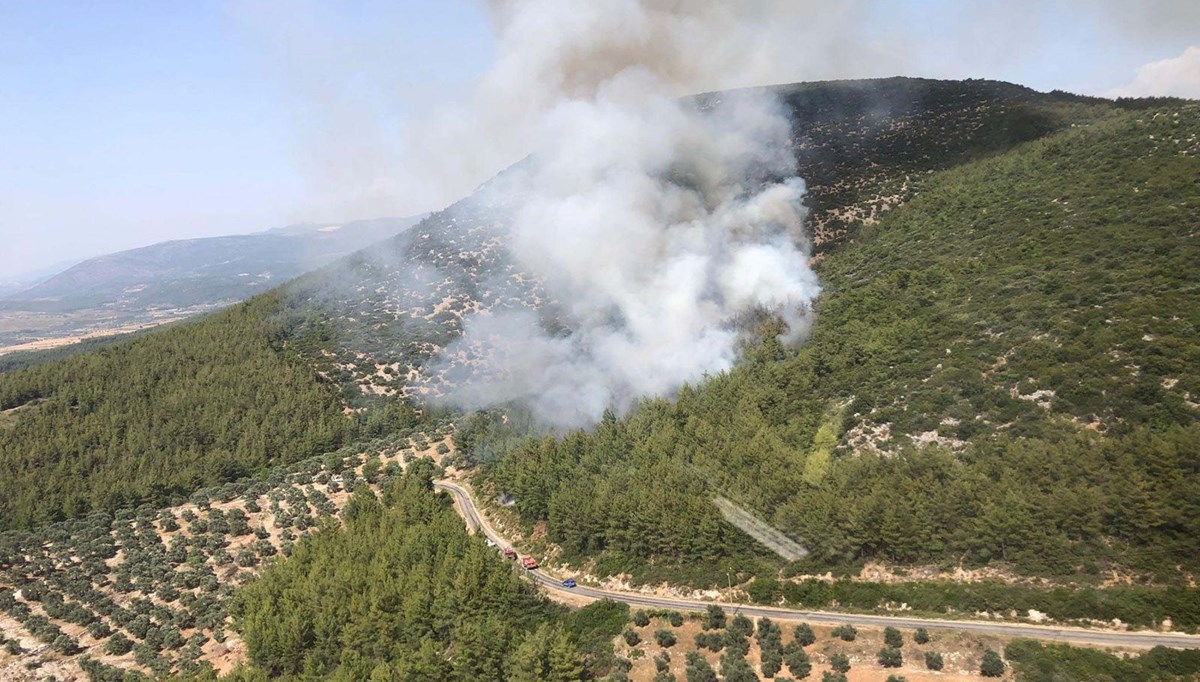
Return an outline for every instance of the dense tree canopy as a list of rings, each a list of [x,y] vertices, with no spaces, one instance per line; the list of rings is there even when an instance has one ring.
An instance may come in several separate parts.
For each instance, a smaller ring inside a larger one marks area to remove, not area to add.
[[[476,449],[497,487],[512,494],[524,521],[547,521],[549,534],[572,557],[601,555],[600,567],[638,571],[640,563],[677,564],[750,556],[751,549],[708,503],[717,492],[757,512],[809,548],[820,568],[871,559],[908,563],[966,559],[971,564],[1005,561],[1023,572],[1060,575],[1092,572],[1107,562],[1157,573],[1160,579],[1181,581],[1200,566],[1200,433],[1197,418],[1200,306],[1190,292],[1200,285],[1200,242],[1186,232],[1200,222],[1200,156],[1194,147],[1200,111],[1180,108],[1128,114],[1022,146],[1006,154],[922,179],[917,198],[862,231],[860,243],[830,252],[819,267],[826,286],[810,338],[795,351],[781,346],[764,326],[765,342],[747,348],[745,363],[667,401],[647,401],[623,419],[606,419],[594,432],[517,443],[484,427],[466,429],[463,443]]]
[[[495,680],[567,682],[582,679],[584,660],[574,633],[586,638],[593,625],[571,629],[530,583],[524,582],[503,557],[477,537],[469,536],[447,500],[431,491],[431,466],[410,465],[410,472],[389,486],[380,502],[369,492],[355,492],[358,500],[344,527],[325,529],[297,545],[291,557],[268,568],[261,577],[240,591],[234,608],[237,626],[249,649],[250,660],[257,669],[283,679],[384,680]]]
[[[27,526],[86,515],[89,511],[180,499],[203,485],[219,483],[336,448],[352,430],[353,423],[342,414],[336,391],[283,346],[289,322],[278,293],[266,295],[201,320],[0,375],[0,529]]]

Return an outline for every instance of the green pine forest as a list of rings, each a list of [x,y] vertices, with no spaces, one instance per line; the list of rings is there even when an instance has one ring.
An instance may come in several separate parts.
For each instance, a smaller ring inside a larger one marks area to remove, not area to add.
[[[1101,617],[1153,628],[1166,616],[1188,631],[1200,624],[1200,455],[1200,107],[1170,101],[1109,103],[1062,95],[1045,107],[986,94],[986,82],[958,86],[1000,106],[997,126],[940,147],[930,138],[889,137],[894,174],[863,190],[814,186],[814,209],[903,189],[905,205],[838,228],[846,239],[821,245],[816,266],[824,287],[810,336],[795,348],[780,344],[778,322],[761,321],[736,368],[578,432],[547,435],[520,410],[450,415],[361,389],[380,357],[358,350],[366,343],[400,365],[418,354],[400,349],[383,322],[355,310],[359,325],[331,318],[336,301],[310,297],[314,276],[197,320],[73,350],[0,362],[0,532],[0,546],[16,548],[43,531],[52,547],[69,528],[96,526],[98,544],[113,545],[102,520],[138,507],[139,519],[213,485],[250,486],[279,475],[288,464],[360,451],[356,446],[454,418],[457,464],[472,466],[479,497],[513,496],[512,519],[532,538],[521,550],[551,553],[595,575],[708,587],[739,583],[754,602],[868,610],[903,601],[923,613],[1038,609],[1061,621]],[[611,646],[627,625],[629,609],[609,602],[570,612],[547,601],[479,538],[469,535],[447,499],[430,488],[433,465],[417,459],[378,496],[359,486],[338,522],[330,515],[236,591],[230,610],[250,660],[221,680],[581,680],[621,671]],[[1130,679],[1192,674],[1197,662],[1164,654],[1129,660],[1016,642],[1006,658],[1025,679]],[[855,581],[864,563],[878,561],[904,572],[913,566],[1002,568],[1017,584]],[[811,551],[805,560],[786,564],[722,518],[712,499],[718,494],[755,513]],[[847,146],[844,157],[812,161],[832,179],[862,150]],[[143,679],[93,661],[89,673],[96,680]],[[423,324],[407,324],[402,342],[428,353]],[[374,388],[402,383],[403,371],[372,377]],[[210,669],[173,679],[197,682],[217,679]],[[436,333],[452,337],[451,311]],[[951,97],[956,86],[940,83],[937,97]],[[1134,584],[1104,587],[1117,574]],[[807,579],[829,571],[833,582]]]
[[[272,565],[238,594],[234,603],[235,624],[248,646],[250,662],[220,679],[249,682],[268,679],[394,682],[490,681],[535,682],[573,682],[612,664],[612,640],[629,619],[627,606],[604,602],[568,615],[512,570],[511,563],[466,530],[445,496],[434,494],[431,483],[434,467],[427,459],[411,464],[404,477],[391,482],[380,500],[365,487],[356,492],[343,513],[345,525],[327,529],[298,544],[290,559]],[[216,679],[210,670],[185,679],[198,681]]]
[[[202,319],[83,353],[0,374],[0,528],[26,528],[101,510],[181,500],[195,490],[332,450],[352,435],[354,425],[342,413],[337,392],[283,344],[290,318],[277,291]]]
[[[725,525],[703,492],[716,490],[770,520],[813,552],[794,572],[856,566],[867,560],[977,566],[1000,561],[1023,574],[1093,577],[1106,567],[1127,567],[1167,582],[1184,582],[1200,568],[1200,378],[1200,271],[1200,156],[1195,145],[1200,113],[1194,106],[1123,114],[922,180],[916,198],[819,263],[825,290],[810,339],[792,350],[769,339],[748,349],[745,363],[670,400],[649,400],[623,419],[607,419],[592,432],[522,441],[479,416],[459,436],[484,466],[484,482],[513,495],[524,523],[547,522],[549,536],[573,561],[597,560],[598,571],[719,583],[727,566],[759,572],[764,558]],[[893,438],[867,446],[851,442],[855,425],[886,426]],[[932,432],[941,442],[919,447],[911,436]]]

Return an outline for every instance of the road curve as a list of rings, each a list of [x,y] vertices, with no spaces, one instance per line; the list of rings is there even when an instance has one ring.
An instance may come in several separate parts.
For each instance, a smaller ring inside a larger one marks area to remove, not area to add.
[[[1200,636],[1177,633],[1164,633],[1148,631],[1124,632],[1013,623],[919,618],[915,617],[801,610],[751,605],[720,603],[720,607],[730,613],[740,613],[748,616],[826,624],[848,624],[873,628],[894,627],[950,630],[1013,638],[1017,637],[1082,645],[1146,648],[1157,646],[1182,649],[1200,649]],[[686,611],[701,611],[714,602],[677,598],[669,598],[628,592],[599,589],[580,585],[575,588],[564,588],[560,581],[539,570],[527,571],[530,578],[548,590],[552,596],[559,594],[595,600],[609,599],[644,608]],[[481,532],[501,548],[510,548],[511,544],[486,523],[480,514],[469,492],[455,483],[443,480],[434,482],[434,486],[451,494],[456,501],[457,510],[471,530]]]

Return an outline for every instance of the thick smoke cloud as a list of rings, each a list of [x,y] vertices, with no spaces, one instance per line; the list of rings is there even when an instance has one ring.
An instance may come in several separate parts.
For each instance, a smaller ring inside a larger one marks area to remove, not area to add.
[[[1092,38],[1067,42],[1077,62],[1093,62],[1090,44],[1111,52],[1152,46],[1174,56],[1194,41],[1200,8],[1194,0],[1084,0],[906,3],[860,0],[832,3],[815,0],[493,0],[485,4],[496,35],[493,64],[468,93],[417,93],[402,76],[414,64],[387,58],[402,19],[386,14],[377,21],[379,36],[350,31],[338,38],[336,13],[319,3],[246,0],[241,14],[273,40],[313,122],[300,154],[317,210],[306,217],[333,220],[349,215],[402,215],[447,205],[532,152],[534,160],[505,175],[507,198],[523,196],[510,243],[524,268],[546,279],[573,334],[544,334],[533,314],[471,319],[463,343],[492,349],[491,370],[453,395],[463,405],[480,406],[523,397],[558,424],[587,423],[605,403],[623,407],[639,395],[670,393],[681,381],[730,366],[737,336],[729,321],[761,307],[787,316],[794,337],[808,324],[801,312],[816,289],[794,226],[800,224],[800,182],[778,183],[794,173],[786,156],[786,123],[769,99],[727,101],[707,118],[674,101],[681,95],[761,84],[896,75],[1024,79],[1061,62],[1064,29]],[[1159,65],[1139,76],[1130,91],[1155,95],[1165,67]],[[1104,92],[1134,76],[1138,62],[1126,74],[1097,79],[1091,92]],[[1037,87],[1089,88],[1049,72]],[[752,225],[757,230],[719,230],[730,225]],[[393,98],[406,115],[391,117]]]
[[[606,408],[626,409],[641,396],[670,394],[685,383],[729,368],[736,359],[740,318],[763,311],[785,320],[790,340],[798,340],[807,329],[809,305],[820,289],[807,263],[802,182],[797,176],[789,140],[792,125],[776,101],[761,91],[726,94],[702,107],[676,97],[706,78],[753,65],[771,46],[753,44],[753,27],[738,25],[724,3],[649,0],[583,4],[524,0],[494,5],[502,50],[490,84],[543,111],[534,121],[532,157],[488,188],[515,204],[508,246],[523,269],[544,281],[567,333],[549,333],[533,311],[481,313],[466,320],[463,338],[446,351],[452,356],[462,348],[485,348],[486,366],[449,392],[448,400],[471,409],[515,401],[527,403],[540,420],[557,427],[582,426],[597,420]]]
[[[898,3],[887,0],[772,0],[637,2],[630,0],[485,2],[497,36],[493,66],[473,87],[442,74],[432,86],[426,70],[454,68],[450,52],[482,50],[481,45],[451,46],[431,52],[429,64],[397,57],[389,47],[416,41],[412,27],[420,23],[408,5],[368,0],[365,12],[314,0],[233,0],[231,16],[266,48],[266,65],[293,96],[300,133],[296,151],[298,170],[305,177],[309,203],[296,218],[324,222],[385,215],[409,215],[445,207],[527,154],[538,132],[538,120],[563,92],[577,97],[634,63],[652,70],[675,94],[800,81],[904,75],[940,78],[1000,78],[1047,90],[1055,87],[1101,95],[1130,82],[1143,64],[1178,55],[1200,35],[1200,2],[1185,0],[1030,0]],[[370,14],[370,31],[345,17]],[[612,44],[597,52],[597,35]],[[1067,63],[1096,65],[1090,69],[1066,68]],[[450,6],[485,0],[451,0]],[[1119,55],[1108,61],[1096,57],[1101,54]]]

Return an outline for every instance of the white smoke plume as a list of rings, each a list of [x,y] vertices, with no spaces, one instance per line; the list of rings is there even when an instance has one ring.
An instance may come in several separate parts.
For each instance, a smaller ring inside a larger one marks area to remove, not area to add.
[[[296,167],[305,184],[304,205],[296,206],[295,221],[338,222],[354,217],[413,215],[444,207],[526,155],[538,133],[541,117],[564,97],[586,96],[613,76],[634,67],[650,71],[672,95],[801,81],[906,76],[940,78],[997,78],[1048,90],[1054,87],[1100,95],[1129,82],[1144,61],[1129,62],[1150,49],[1156,60],[1178,55],[1200,36],[1200,2],[1193,0],[1017,0],[946,3],[900,3],[889,0],[640,0],[545,0],[441,2],[438,10],[486,3],[496,38],[493,52],[478,44],[438,45],[436,37],[423,35],[423,14],[412,2],[323,3],[316,0],[229,0],[229,17],[254,49],[258,64],[290,99]],[[490,52],[493,66],[483,75],[461,73],[457,52]],[[1091,76],[1071,75],[1076,69],[1047,68],[1070,63],[1094,63]],[[1095,34],[1089,40],[1063,40],[1064,27]],[[431,45],[426,62],[418,49],[397,51],[396,45]],[[1097,45],[1116,61],[1096,60]],[[459,20],[474,21],[469,10]]]
[[[492,3],[500,48],[496,69],[488,78],[489,97],[536,116],[523,122],[533,143],[531,158],[488,188],[516,204],[508,246],[524,270],[543,280],[569,333],[548,333],[532,311],[476,314],[464,323],[464,335],[447,353],[484,346],[488,365],[449,393],[448,400],[469,409],[517,401],[528,403],[537,418],[555,427],[578,427],[597,421],[607,407],[623,411],[642,396],[670,395],[684,384],[730,368],[736,360],[740,318],[764,310],[785,320],[790,340],[800,339],[807,330],[809,305],[820,289],[809,266],[803,228],[803,181],[797,177],[790,142],[791,124],[777,102],[763,91],[740,92],[706,100],[703,107],[677,97],[703,83],[720,83],[771,55],[777,46],[756,43],[755,16],[777,2],[727,3],[714,1],[618,0],[600,3],[515,0]]]

